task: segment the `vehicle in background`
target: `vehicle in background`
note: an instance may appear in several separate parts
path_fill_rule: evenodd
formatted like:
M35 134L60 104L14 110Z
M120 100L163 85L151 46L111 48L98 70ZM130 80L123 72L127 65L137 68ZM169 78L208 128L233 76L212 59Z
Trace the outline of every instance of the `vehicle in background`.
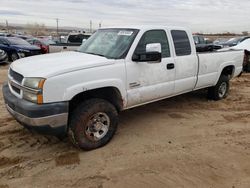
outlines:
M0 36L8 37L12 35L8 33L0 33Z
M138 27L98 29L77 51L61 53L48 54L41 56L21 59L11 64L8 75L9 83L4 85L2 90L7 110L23 125L40 132L60 136L68 133L70 139L74 145L82 149L89 150L101 147L108 143L115 134L118 124L118 112L192 91L206 88L208 92L208 97L213 100L220 100L225 98L229 95L230 79L241 74L244 55L244 50L210 53L197 53L191 32L187 28L162 26L138 26Z
M223 44L223 46L224 48L229 47L235 46L239 44L245 40L249 38L250 38L249 36L243 36L241 37L235 37L230 39Z
M20 38L26 40L34 37L30 35L14 34L11 34L11 37L15 37Z
M229 48L225 48L220 51L238 50L244 50L245 54L243 66L243 70L246 72L250 72L250 38L245 39L243 42L242 42L235 46Z
M226 41L227 43L228 39L228 38L218 38L214 40L213 43L214 45L218 45L222 47L222 49Z
M77 50L80 45L88 39L91 35L92 34L82 33L70 33L66 38L66 43L58 43L49 45L49 53L52 53L66 51L72 51Z
M212 43L213 42L209 40L205 40L205 38L203 36L199 35L193 35L194 43L195 41L196 51L199 52L205 52L217 50L223 48L220 45L216 45Z
M35 45L39 47L40 47L40 50L41 48L43 54L49 53L49 45L56 44L54 41L47 39L34 38L30 39L25 40L31 44L31 45Z
M9 62L8 61L8 57L7 53L3 50L0 49L0 64L5 63Z
M40 48L36 46L30 44L26 41L20 38L14 37L0 37L0 49L4 50L7 54L9 59L9 61L14 61L20 58L36 55L42 54L42 52Z

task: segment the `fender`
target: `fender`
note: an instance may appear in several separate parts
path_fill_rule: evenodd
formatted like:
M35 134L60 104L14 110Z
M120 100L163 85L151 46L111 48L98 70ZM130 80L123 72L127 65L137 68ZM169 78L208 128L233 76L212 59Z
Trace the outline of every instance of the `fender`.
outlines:
M233 61L228 61L230 62L226 62L220 65L219 70L217 73L216 79L214 83L214 85L216 85L222 73L222 72L224 69L225 68L229 66L233 66L233 69L231 77L232 76L233 76L235 72L235 66Z
M63 96L63 100L65 101L69 101L75 96L80 93L91 90L96 89L107 87L113 87L117 89L120 93L124 102L124 104L127 104L127 97L126 92L125 85L121 80L115 79L108 79L106 80L97 80L89 82L81 83L78 84L70 87L66 89Z

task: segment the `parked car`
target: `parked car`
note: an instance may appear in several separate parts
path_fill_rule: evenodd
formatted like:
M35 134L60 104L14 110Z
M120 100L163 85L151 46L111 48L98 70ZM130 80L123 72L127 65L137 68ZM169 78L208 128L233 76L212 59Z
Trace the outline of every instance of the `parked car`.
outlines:
M9 112L24 126L47 134L62 135L68 132L69 137L73 144L85 150L96 149L108 143L115 134L118 123L118 112L124 110L192 91L207 88L209 99L220 100L227 97L230 85L229 80L241 73L244 54L244 50L197 54L191 32L187 28L166 26L150 27L137 26L139 27L100 29L80 47L77 51L51 54L21 59L11 64L9 72L9 84L5 84L2 90L6 106Z
M223 44L223 47L230 47L235 46L240 43L249 38L250 38L249 36L243 36L241 37L235 37L230 39Z
M0 49L0 64L5 63L9 62L8 61L8 57L6 52Z
M218 45L222 47L224 46L225 42L229 41L228 40L228 38L218 38L214 40L213 43L214 45Z
M40 48L36 46L30 44L26 41L20 38L12 37L0 37L0 49L4 50L8 55L8 57L10 61L14 61L20 58L36 55L42 54L42 52Z
M70 33L66 38L66 43L58 43L49 45L49 53L52 53L64 51L73 51L75 50L84 42L91 36L91 34L83 33Z
M28 41L31 45L35 45L39 47L40 47L40 50L41 48L43 54L49 53L49 45L56 44L54 41L48 39L32 38L33 39L29 39L25 40Z
M194 43L195 41L196 51L199 52L205 52L217 50L223 48L219 45L216 45L211 42L212 41L206 40L205 39L203 36L199 35L193 35Z

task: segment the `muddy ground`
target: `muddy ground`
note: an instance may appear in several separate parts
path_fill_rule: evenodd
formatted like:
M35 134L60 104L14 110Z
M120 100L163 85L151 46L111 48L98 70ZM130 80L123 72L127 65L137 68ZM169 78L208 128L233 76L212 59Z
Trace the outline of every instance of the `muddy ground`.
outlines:
M22 127L9 115L4 106L3 97L0 93L0 188L17 187L95 187L99 188L106 187L218 187L232 188L243 187L250 187L250 79L250 75L244 75L231 82L230 96L224 100L216 102L207 100L205 91L201 91L165 100L123 112L120 116L120 125L116 134L112 141L103 148L88 152L81 151L74 148L67 140L61 141L56 138L32 133ZM8 66L0 66L0 92L2 93L2 85L6 78Z

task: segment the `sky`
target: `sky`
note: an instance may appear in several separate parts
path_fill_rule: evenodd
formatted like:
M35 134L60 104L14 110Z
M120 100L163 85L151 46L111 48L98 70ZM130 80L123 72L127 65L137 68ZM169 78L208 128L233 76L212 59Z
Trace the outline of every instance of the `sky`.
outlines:
M18 24L36 23L43 24L47 26L56 26L56 18L59 18L59 26L67 26L85 28L89 28L91 19L94 28L98 28L100 22L103 27L129 25L170 25L187 26L194 32L212 33L221 32L234 32L241 33L241 31L250 31L250 24L249 20L250 14L250 0L192 0L0 0L0 23L4 23L7 19L9 24L13 23Z

